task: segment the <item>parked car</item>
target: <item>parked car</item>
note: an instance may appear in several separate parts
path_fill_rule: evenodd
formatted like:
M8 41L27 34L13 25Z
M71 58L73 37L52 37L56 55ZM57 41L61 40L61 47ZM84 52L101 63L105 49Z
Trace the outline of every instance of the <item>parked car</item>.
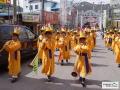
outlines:
M38 37L33 33L32 33L30 29L25 26L19 25L0 25L0 49L2 48L5 42L11 39L11 35L15 27L18 27L22 28L20 30L20 35L19 37L22 45L21 52L21 59L23 63L26 57L27 58L31 56L36 54L37 50L36 45L37 40L34 40ZM8 62L8 54L5 50L1 52L0 55L0 67L3 66L7 66Z

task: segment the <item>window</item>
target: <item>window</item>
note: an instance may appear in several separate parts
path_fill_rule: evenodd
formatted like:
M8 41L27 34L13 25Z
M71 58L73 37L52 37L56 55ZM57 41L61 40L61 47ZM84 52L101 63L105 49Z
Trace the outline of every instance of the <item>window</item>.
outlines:
M0 9L3 9L3 7L4 6L0 5Z
M28 28L24 28L26 31L29 39L34 39L35 37L35 36Z
M13 31L13 27L11 26L1 26L0 29L0 40L7 40L11 39L11 34Z
M38 5L35 5L35 9L38 9Z
M19 40L25 41L23 40L28 40L28 38L26 30L23 29L25 28L22 28L20 34L19 38L21 39Z
M33 6L31 4L30 6L30 10L33 10Z

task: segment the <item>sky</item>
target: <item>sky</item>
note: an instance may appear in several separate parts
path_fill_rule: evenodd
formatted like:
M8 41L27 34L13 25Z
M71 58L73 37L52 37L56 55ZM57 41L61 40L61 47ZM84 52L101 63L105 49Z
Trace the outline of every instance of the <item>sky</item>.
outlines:
M106 3L110 3L110 0L73 0L76 2L86 1L89 2L94 3L92 2L99 3L101 2ZM60 2L60 0L52 0L55 1ZM70 0L68 1L73 1L71 0Z
M93 3L93 2L98 3L102 2L105 3L109 3L111 1L109 0L74 0L75 2L86 1ZM19 0L20 3L20 6L24 7L23 6L23 1L25 0ZM50 0L53 1L60 2L60 0ZM13 0L10 1L13 2ZM68 0L71 1L73 0ZM17 0L17 1L18 1L18 0Z

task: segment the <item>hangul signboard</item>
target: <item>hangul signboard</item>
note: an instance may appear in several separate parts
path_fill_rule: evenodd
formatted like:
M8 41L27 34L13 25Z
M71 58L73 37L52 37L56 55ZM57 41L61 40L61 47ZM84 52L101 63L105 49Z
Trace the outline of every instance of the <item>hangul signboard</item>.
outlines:
M22 17L22 21L25 22L34 22L39 23L40 19L39 18L40 16L36 14L23 14Z

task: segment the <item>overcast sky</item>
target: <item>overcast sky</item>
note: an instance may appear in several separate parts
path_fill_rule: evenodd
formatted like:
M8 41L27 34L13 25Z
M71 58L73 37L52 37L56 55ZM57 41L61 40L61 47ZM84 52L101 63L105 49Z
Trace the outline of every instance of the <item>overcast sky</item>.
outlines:
M110 3L110 0L74 0L76 2L87 1L93 3L93 2L98 3L102 2L105 3ZM20 3L20 6L24 7L23 6L23 1L25 0L19 0ZM53 1L60 2L60 0L50 0ZM13 0L10 1L13 2ZM71 1L72 1L72 0L68 0ZM17 0L17 1L18 1L18 0Z
M110 3L110 0L73 0L76 2L86 1L89 2L94 3L92 2L99 3L101 2L106 3ZM55 1L60 2L60 0L52 0ZM73 1L71 0L70 0L68 1Z

